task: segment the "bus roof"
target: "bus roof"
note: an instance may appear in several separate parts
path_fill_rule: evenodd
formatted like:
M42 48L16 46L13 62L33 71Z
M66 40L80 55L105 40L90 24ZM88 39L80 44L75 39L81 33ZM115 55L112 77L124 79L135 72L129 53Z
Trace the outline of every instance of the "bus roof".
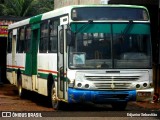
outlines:
M93 4L95 5L73 5L60 8L53 10L52 11L37 15L26 19L18 22L16 22L8 26L8 29L12 29L26 25L39 22L43 20L59 16L67 14L71 12L72 8L83 7L119 7L134 8L139 8L144 9L148 11L146 7L142 6L134 5L128 5L116 4L110 5L112 4L99 4L97 5Z

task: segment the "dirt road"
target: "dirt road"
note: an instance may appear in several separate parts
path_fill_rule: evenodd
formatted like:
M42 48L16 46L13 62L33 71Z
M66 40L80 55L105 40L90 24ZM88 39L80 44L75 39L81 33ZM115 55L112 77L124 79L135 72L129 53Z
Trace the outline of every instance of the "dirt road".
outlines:
M0 85L0 111L54 111L49 105L47 102L47 98L38 94L32 92L28 92L30 93L24 97L27 97L23 99L19 98L18 93L18 91L16 87L10 84L2 84L4 85Z

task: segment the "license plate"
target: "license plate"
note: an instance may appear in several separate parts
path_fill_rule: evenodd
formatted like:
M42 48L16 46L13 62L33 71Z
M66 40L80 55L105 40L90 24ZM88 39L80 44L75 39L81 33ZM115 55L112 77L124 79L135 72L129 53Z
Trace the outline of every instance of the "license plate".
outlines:
M139 92L138 91L137 96L142 97L147 97L151 96L151 92Z

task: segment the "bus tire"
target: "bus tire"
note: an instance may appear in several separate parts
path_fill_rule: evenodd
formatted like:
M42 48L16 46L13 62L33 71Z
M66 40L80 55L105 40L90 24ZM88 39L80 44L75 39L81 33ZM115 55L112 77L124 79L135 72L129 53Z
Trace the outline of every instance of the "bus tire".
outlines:
M20 73L18 76L17 84L18 82L18 94L20 98L23 98L24 96L24 89L22 87L22 77Z
M61 101L58 99L56 93L57 95L56 90L56 88L54 83L52 84L51 93L51 100L52 108L56 110L60 109L61 105Z
M115 103L112 103L112 108L115 110L119 110L117 111L124 110L125 110L127 105L127 102L119 102Z

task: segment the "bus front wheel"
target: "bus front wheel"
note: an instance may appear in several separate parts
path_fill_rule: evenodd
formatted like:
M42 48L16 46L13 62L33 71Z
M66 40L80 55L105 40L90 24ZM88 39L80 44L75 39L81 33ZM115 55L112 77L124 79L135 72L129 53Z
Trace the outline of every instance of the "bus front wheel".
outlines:
M53 109L57 110L60 109L61 105L61 101L58 99L56 89L55 84L52 85L51 94L51 101Z

